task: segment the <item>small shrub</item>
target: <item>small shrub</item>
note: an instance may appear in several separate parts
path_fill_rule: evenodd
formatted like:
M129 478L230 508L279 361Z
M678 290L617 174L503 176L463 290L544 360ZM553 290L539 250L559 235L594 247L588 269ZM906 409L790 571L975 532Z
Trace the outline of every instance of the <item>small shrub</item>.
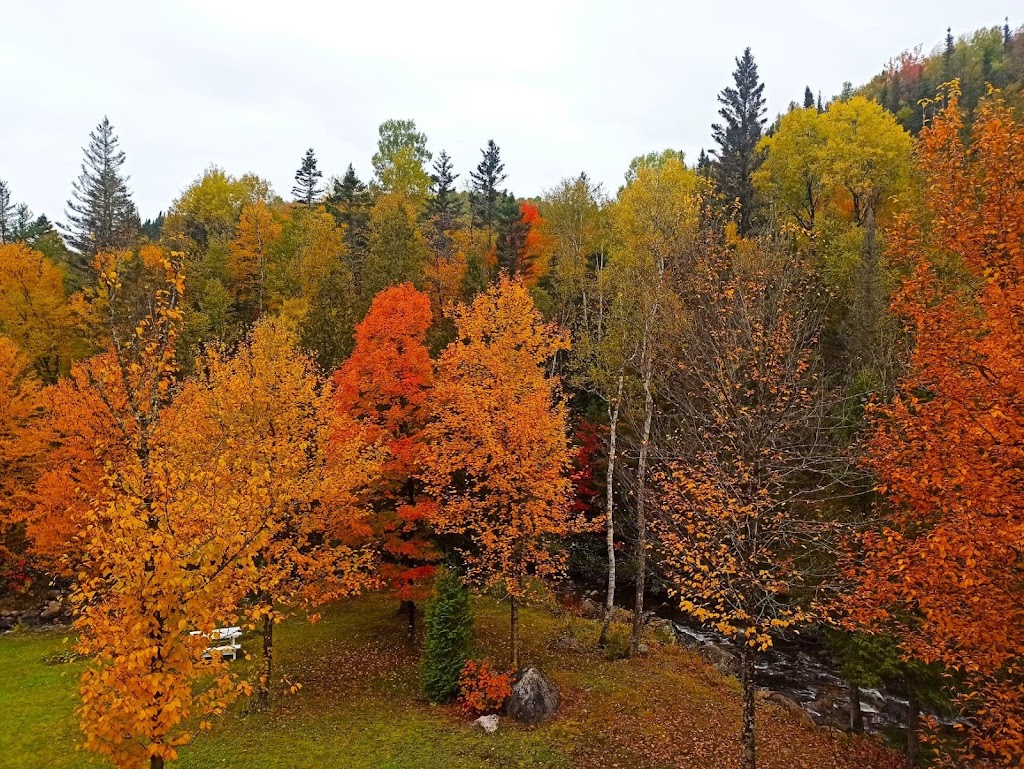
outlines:
M472 619L469 607L469 595L458 574L450 569L441 569L436 572L434 587L435 594L427 609L425 617L426 631L424 655L421 670L421 684L423 692L431 702L437 703L450 701L458 694L460 674L469 656L469 649L473 634Z
M630 638L630 628L620 625L614 624L610 627L606 644L602 651L606 660L617 660L626 658L629 654Z
M459 679L460 707L463 712L469 715L484 715L499 712L510 694L513 678L510 673L501 673L492 668L488 660L478 662L471 660L465 664Z

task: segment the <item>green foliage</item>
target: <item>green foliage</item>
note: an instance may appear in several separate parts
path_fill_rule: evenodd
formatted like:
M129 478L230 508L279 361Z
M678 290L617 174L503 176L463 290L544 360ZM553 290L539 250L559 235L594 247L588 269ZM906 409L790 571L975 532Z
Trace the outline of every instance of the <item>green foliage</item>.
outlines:
M457 572L444 567L438 571L435 580L435 596L427 609L426 618L426 640L421 672L422 690L431 702L446 702L458 695L460 674L469 656L469 648L473 633L473 625L469 605L469 594Z

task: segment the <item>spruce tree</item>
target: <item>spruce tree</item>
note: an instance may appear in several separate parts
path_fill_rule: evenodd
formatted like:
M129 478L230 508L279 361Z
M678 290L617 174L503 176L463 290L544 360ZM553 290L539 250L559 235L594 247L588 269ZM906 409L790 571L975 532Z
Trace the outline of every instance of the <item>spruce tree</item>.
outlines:
M818 112L821 113L825 111L824 105L823 103L821 91L819 91L816 107Z
M1004 49L1008 51L1011 45L1012 36L1010 27L1007 16L1004 21L1003 32L1003 41Z
M815 100L814 95L812 91L809 86L805 86L805 90L803 104L803 108L806 109L811 108L815 106Z
M364 263L368 244L369 213L372 201L367 185L360 180L355 171L353 165L349 164L342 179L334 178L331 191L326 200L328 210L339 224L345 226L344 239L347 249L346 260L357 288L361 285L362 268Z
M699 154L696 168L699 175L706 179L710 180L712 178L714 171L712 160L706 151L702 148Z
M425 618L426 628L425 646L421 671L421 683L424 694L433 703L450 701L458 694L460 673L468 659L473 630L469 604L469 595L458 574L447 568L441 568L435 578L435 596L428 607Z
M7 184L4 180L0 180L0 244L12 242L13 238L13 223L15 210L12 202L9 188Z
M739 204L738 222L740 234L750 233L754 219L754 187L751 179L762 159L756 147L763 134L765 109L764 86L759 79L754 59L748 46L741 57L736 59L736 69L733 74L735 86L723 89L718 98L722 106L719 113L726 122L712 125L713 137L719 146L715 151L719 189L729 201L737 200Z
M321 190L318 185L323 173L317 169L317 162L313 148L309 148L305 154L301 164L294 177L296 183L292 190L295 200L302 203L307 207L311 207L319 201Z
M482 160L471 174L473 218L475 225L491 229L496 222L497 206L501 192L499 185L506 179L505 168L500 156L500 149L493 140L489 140L486 149L481 150Z
M140 226L139 217L128 186L128 177L121 172L126 156L119 146L119 141L108 118L103 120L91 134L88 146L84 148L84 157L79 178L73 184L72 198L67 202L65 233L68 244L80 256L73 268L77 271L84 272L92 258L100 251L130 248L137 239Z
M462 203L454 186L459 174L453 173L453 165L450 157L443 149L433 163L432 186L433 196L428 206L428 213L436 222L438 227L443 230L452 229L462 211Z
M951 27L948 27L945 42L945 47L943 53L943 76L947 81L952 79L954 75L953 66L953 55L955 51L955 40L951 31Z

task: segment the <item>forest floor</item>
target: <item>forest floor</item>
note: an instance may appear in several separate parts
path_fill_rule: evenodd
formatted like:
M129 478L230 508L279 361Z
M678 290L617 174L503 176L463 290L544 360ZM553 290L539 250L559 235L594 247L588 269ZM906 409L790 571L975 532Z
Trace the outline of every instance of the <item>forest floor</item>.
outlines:
M269 712L247 715L241 702L183 750L174 768L236 767L242 769L349 767L353 769L469 769L477 767L551 767L665 769L732 769L739 766L740 697L737 681L722 676L695 654L676 645L651 643L649 653L639 659L608 659L594 647L598 624L543 608L523 610L523 659L544 669L559 687L564 702L555 720L539 727L525 727L502 717L498 733L486 736L453 706L431 706L420 695L417 683L419 650L406 642L404 618L395 615L396 604L380 596L369 596L328 608L316 625L296 618L281 625L275 635L276 682L284 676L303 687L292 695L281 683ZM70 648L66 629L17 632L0 637L0 765L13 769L104 766L75 747L80 741L75 712L77 679L84 663L51 664L47 659ZM758 704L758 764L765 769L886 769L904 765L897 755L871 738L850 736L811 725L771 703ZM506 658L507 607L484 597L474 600L477 653L501 664ZM259 639L251 634L242 645L253 657L259 652ZM579 643L551 643L558 637L579 639ZM617 628L620 642L627 629Z

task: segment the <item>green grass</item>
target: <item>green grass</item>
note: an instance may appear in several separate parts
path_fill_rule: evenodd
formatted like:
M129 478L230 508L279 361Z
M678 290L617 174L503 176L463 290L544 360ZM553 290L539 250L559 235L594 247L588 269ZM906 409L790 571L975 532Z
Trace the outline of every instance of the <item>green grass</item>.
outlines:
M721 677L693 654L673 646L659 646L639 660L609 660L592 646L598 627L593 623L539 609L522 611L524 658L548 671L563 695L563 705L555 721L532 729L503 719L497 735L484 735L452 706L431 706L420 696L417 685L418 649L404 641L404 618L395 615L395 604L377 595L330 607L317 625L296 619L279 626L276 633L276 691L269 711L248 714L242 701L181 751L181 759L171 765L185 769L232 766L241 769L348 767L355 769L474 769L478 767L613 767L729 769L738 765L739 701L735 682ZM21 633L0 637L0 766L11 769L105 766L75 747L80 740L75 713L77 679L85 663L46 664L43 658L67 648L63 636L50 631ZM826 766L842 769L896 766L889 753L867 741L837 738L799 724L769 705L760 716L761 764L765 769ZM506 662L507 608L482 597L474 601L477 653L501 665ZM582 650L555 651L550 641L567 629L587 643ZM258 654L260 641L253 635L243 642L246 652ZM290 695L280 676L302 683L300 691ZM235 663L242 674L254 663Z

